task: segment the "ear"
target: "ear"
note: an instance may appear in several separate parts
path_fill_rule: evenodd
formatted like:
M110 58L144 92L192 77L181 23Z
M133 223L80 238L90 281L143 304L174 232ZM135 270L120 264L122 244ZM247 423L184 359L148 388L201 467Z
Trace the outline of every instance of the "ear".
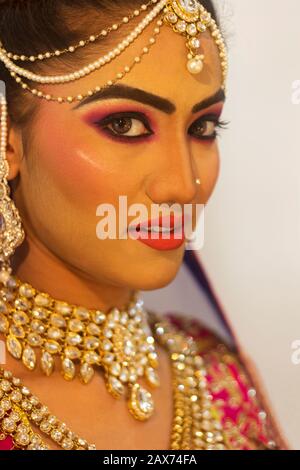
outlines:
M21 163L23 156L23 149L22 134L20 130L16 127L12 126L10 119L8 116L8 138L7 145L6 156L9 166L9 171L8 180L12 180L16 178L20 170Z

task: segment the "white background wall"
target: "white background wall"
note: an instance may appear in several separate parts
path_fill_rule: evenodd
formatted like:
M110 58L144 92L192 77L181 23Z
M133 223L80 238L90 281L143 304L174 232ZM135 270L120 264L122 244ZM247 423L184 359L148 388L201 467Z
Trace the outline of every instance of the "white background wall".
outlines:
M278 0L218 0L224 27L227 31L230 50L230 76L227 107L223 118L231 120L230 128L222 134L221 142L222 158L222 169L218 186L206 212L206 240L204 249L200 255L225 308L226 314L243 345L254 360L272 401L273 406L289 441L294 448L300 449L300 367L291 363L291 343L296 339L300 339L300 105L292 104L292 83L300 78L300 0L287 0L283 3Z

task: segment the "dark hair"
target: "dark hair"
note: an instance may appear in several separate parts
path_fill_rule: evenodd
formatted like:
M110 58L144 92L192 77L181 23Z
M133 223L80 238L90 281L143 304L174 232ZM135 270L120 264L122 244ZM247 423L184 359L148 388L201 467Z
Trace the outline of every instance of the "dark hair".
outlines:
M94 33L116 22L129 12L142 6L143 0L0 0L0 38L5 50L20 55L37 55L42 52L50 51L67 48ZM6 83L6 93L10 118L15 125L22 127L30 122L35 110L37 99L31 97L30 93L23 91L19 84L12 78L2 62L0 62L0 79ZM76 52L49 59L45 66L43 61L37 61L33 63L26 62L26 69L41 72L50 62L52 67L54 60L56 71L73 70L75 61L76 66L86 65L88 55L92 50L94 44L77 49ZM211 0L202 0L201 4L216 18L216 14ZM132 29L132 23L122 26L122 30ZM105 44L109 45L109 36L105 40Z

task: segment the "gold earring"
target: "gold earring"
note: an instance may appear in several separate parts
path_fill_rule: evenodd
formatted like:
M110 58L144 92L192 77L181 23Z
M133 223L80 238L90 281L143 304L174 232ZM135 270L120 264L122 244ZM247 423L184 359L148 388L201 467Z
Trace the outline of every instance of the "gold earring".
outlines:
M7 104L5 95L2 91L3 86L1 86L4 82L0 83L0 109L1 114L0 123L0 127L1 131L0 136L0 262L6 270L11 271L9 259L13 254L18 246L22 243L25 237L20 216L18 211L13 201L10 197L10 188L7 180L9 172L9 166L6 158L7 140L8 131L7 128Z

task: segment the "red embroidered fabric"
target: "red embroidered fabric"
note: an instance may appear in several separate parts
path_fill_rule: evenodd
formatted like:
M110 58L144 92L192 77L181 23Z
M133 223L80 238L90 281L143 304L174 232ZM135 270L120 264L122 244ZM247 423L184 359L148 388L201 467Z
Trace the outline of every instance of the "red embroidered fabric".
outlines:
M13 450L13 446L14 447L12 438L10 436L5 438L4 440L1 440L1 435L0 438L0 450L6 450L4 451Z
M259 400L258 395L244 366L240 360L237 352L231 350L216 336L204 327L195 319L187 318L183 315L168 313L164 316L179 330L192 337L197 342L199 353L204 358L207 371L207 376L209 387L215 407L223 424L226 445L228 449L241 450L279 449L280 447L275 439L277 433L270 418L263 409Z

